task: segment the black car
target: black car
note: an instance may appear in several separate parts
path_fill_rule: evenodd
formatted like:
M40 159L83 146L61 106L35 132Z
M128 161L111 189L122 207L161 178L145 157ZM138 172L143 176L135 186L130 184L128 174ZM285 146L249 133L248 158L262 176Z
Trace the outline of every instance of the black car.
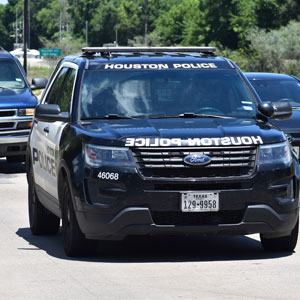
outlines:
M289 75L284 74L268 73L245 73L246 76L255 89L262 101L271 102L288 102L292 106L293 114L291 118L284 120L277 121L275 120L271 121L284 130L288 134L292 137L292 143L295 150L299 160L300 134L300 81L297 77Z
M6 157L8 162L13 162L24 161L25 157L27 142L33 119L34 110L38 102L37 97L30 91L35 89L44 88L46 84L46 79L40 78L33 79L33 84L31 87L26 78L25 72L18 59L0 47L0 157Z
M151 48L104 47L100 48L84 48L82 55L66 57L58 65L36 109L34 123L28 144L27 157L28 198L30 227L33 234L57 234L62 218L63 242L67 255L79 255L84 253L93 240L120 240L129 235L197 235L218 234L241 235L260 233L263 247L267 250L293 250L297 242L299 218L299 168L297 159L285 134L271 123L270 119L283 119L291 116L291 106L287 103L261 103L248 81L232 61L215 55L212 47L157 47Z

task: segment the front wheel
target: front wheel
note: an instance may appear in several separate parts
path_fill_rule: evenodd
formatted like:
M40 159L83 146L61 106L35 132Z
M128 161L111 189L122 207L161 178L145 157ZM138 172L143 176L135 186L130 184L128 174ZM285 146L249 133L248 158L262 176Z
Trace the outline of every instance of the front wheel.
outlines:
M29 220L31 232L35 235L47 235L55 234L59 231L60 219L44 207L39 200L36 193L33 172L30 168L28 179L29 177L28 194L28 206Z
M92 241L86 239L79 226L76 216L72 199L69 187L67 182L64 182L63 190L62 195L62 220L63 240L65 252L67 255L72 257L77 256L81 256L87 254L91 248L92 244Z
M299 217L298 220L295 226L290 235L276 238L263 238L261 234L260 236L262 245L265 250L270 251L289 251L289 252L293 251L297 244L298 235L299 227Z

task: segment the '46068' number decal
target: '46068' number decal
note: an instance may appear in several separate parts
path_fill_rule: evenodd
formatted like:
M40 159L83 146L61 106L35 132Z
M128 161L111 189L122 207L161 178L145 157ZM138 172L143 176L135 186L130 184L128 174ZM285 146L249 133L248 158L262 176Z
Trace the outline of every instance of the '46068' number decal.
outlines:
M98 177L99 179L110 180L118 180L119 178L119 173L107 172L99 172Z

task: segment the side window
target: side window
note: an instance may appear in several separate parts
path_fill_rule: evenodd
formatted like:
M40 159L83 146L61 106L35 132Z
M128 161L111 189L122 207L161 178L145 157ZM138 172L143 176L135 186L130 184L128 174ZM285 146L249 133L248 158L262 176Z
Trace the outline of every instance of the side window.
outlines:
M64 83L65 79L67 75L68 68L62 68L59 74L55 80L48 95L47 96L45 103L50 104L58 104L60 93L62 87Z
M67 76L65 79L59 102L59 105L62 112L69 112L70 108L70 104L71 104L73 88L76 75L76 70L74 69L69 69Z

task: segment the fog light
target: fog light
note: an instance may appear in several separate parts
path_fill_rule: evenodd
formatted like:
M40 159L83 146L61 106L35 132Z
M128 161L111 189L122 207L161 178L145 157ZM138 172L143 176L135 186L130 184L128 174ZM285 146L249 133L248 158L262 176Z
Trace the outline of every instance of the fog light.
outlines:
M18 124L17 128L20 129L30 129L32 126L32 121L28 121L30 122L24 122L18 123Z
M292 179L286 188L284 193L278 197L278 199L280 202L281 203L287 203L293 201L294 201L294 186L293 181Z

